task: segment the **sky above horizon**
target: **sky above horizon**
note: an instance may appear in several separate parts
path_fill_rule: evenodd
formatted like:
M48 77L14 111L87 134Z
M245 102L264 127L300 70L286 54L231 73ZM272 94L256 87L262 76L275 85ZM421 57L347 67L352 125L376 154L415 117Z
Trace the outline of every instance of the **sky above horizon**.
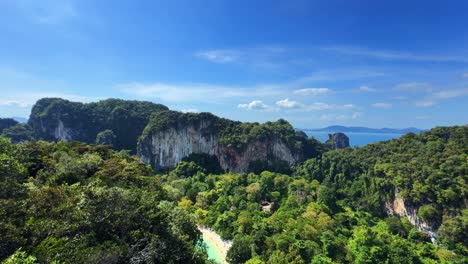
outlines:
M331 125L382 127L412 127L427 128L443 125L462 125L468 122L468 1L335 1L288 0L284 1L220 1L180 1L41 0L0 0L0 117L27 117L35 101L44 97L61 97L74 101L91 102L109 98L144 100L164 104L174 110L212 113L235 120L261 122L284 118L299 128L316 128Z

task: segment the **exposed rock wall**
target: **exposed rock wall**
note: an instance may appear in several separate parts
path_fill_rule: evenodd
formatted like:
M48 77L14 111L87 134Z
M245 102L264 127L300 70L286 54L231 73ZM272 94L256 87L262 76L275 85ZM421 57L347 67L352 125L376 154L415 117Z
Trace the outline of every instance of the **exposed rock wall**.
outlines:
M168 128L167 130L159 131L148 136L141 140L138 146L138 154L145 163L150 164L154 168L160 168L175 167L178 162L192 153L204 153L214 155L217 149L218 141L218 137L215 135L206 131L208 128L208 123L201 123L199 126L175 127Z
M398 190L395 193L395 199L391 202L386 203L387 214L392 215L396 215L407 218L411 224L415 226L419 231L426 233L430 236L432 242L436 244L438 237L436 231L432 226L425 222L420 219L418 215L418 208L417 207L407 203L400 197L398 195Z
M156 169L173 168L184 158L193 153L215 155L219 161L221 168L226 171L235 172L247 172L251 163L255 161L262 161L269 162L280 161L285 162L289 165L293 165L303 158L302 152L295 154L288 146L287 144L277 137L249 141L244 147L240 149L230 146L221 143L219 130L215 129L216 125L216 118L199 121L186 123L182 122L172 122L170 126L160 129L156 129L144 135L140 140L138 146L138 154L143 161Z

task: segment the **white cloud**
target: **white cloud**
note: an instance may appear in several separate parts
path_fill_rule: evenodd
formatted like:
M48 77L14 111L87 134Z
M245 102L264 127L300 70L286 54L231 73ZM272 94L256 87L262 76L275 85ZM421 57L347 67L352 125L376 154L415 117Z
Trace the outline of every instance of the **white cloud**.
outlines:
M463 74L462 77L464 78L468 78L468 72L467 72Z
M372 106L377 108L388 109L392 108L392 104L391 103L380 102L372 104Z
M351 117L352 119L356 119L362 116L364 114L361 112L354 112Z
M385 50L375 50L355 47L339 46L332 47L326 47L321 50L329 51L346 55L372 57L377 59L390 60L418 61L439 62L468 62L468 57L464 56L454 55L455 56L447 55L435 55L417 54L405 52L401 52Z
M245 104L240 104L239 103L238 108L240 108L248 110L262 110L264 111L273 109L271 107L265 104L260 100L255 100Z
M304 89L300 89L293 91L294 94L299 95L308 96L306 95L311 95L313 96L325 94L329 93L331 91L327 88L302 88Z
M302 106L304 105L295 101L292 101L287 98L286 99L280 100L276 102L276 105L282 108L291 109L295 109L304 107Z
M371 88L367 86L360 86L359 89L359 91L364 92L376 92L376 89Z
M203 51L195 53L196 58L197 57L202 58L215 63L230 63L238 61L241 54L239 51L233 50L209 50L207 51Z

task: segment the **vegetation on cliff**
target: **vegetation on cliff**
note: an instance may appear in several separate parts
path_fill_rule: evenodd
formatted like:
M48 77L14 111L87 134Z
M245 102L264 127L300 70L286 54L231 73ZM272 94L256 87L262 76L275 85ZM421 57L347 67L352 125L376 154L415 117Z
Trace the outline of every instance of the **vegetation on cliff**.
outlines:
M206 251L199 244L201 237L194 220L187 212L170 201L158 178L153 176L151 168L124 152L114 152L106 146L91 146L80 143L51 143L40 141L14 145L7 139L0 137L0 261L7 259L4 263L206 263Z
M0 134L4 131L2 130L9 128L18 124L19 122L11 118L0 118Z
M38 101L33 107L30 118L28 122L34 130L37 139L56 140L54 132L58 126L60 120L65 128L71 129L65 133L71 133L70 139L90 143L95 143L99 133L109 130L116 136L115 141L113 145L116 150L125 149L134 152L136 151L137 140L147 123L151 114L159 111L168 110L166 106L149 102L114 99L109 99L93 103L84 104L70 101L58 98L45 98Z

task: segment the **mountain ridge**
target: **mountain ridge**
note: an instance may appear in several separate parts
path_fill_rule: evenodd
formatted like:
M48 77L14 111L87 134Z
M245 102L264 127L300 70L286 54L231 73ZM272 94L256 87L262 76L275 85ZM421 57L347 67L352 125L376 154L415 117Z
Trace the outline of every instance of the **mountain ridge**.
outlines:
M426 129L422 129L414 127L402 128L372 128L360 126L349 126L333 125L328 127L320 128L301 128L300 130L304 131L325 132L330 132L365 133L397 134L416 133L427 131Z

